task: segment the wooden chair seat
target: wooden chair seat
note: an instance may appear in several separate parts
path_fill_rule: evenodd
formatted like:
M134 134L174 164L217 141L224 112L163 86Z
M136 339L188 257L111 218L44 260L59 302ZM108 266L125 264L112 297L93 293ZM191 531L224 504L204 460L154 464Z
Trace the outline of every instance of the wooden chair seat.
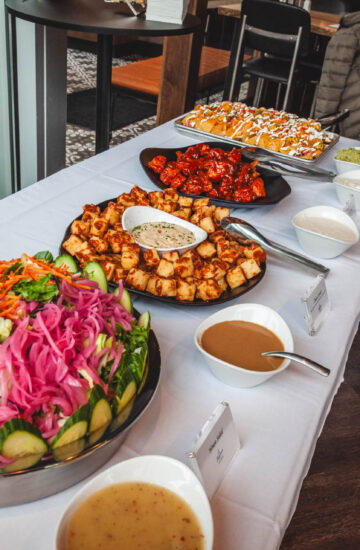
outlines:
M116 67L112 68L112 84L121 87L156 96L158 96L160 91L160 87L162 64L162 56L132 63L124 66ZM197 88L198 91L208 90L224 82L229 62L230 52L228 51L204 46L202 50Z

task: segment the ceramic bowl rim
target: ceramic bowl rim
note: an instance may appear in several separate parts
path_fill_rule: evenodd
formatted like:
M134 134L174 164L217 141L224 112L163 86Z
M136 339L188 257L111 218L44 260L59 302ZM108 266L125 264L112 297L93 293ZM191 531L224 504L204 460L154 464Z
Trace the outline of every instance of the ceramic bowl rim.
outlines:
M343 211L335 207L330 206L326 205L316 205L302 210L296 213L293 217L291 221L292 224L295 229L322 239L341 244L351 246L355 245L359 240L360 235L358 229L353 221L350 216ZM352 242L345 241L316 232L302 227L296 224L294 220L299 215L312 208L318 208L316 207L330 208L338 211L345 215L352 224L352 229L354 230L357 237L356 241Z
M240 372L253 375L260 378L270 374L272 375L283 371L289 366L291 361L288 359L284 359L281 365L277 369L266 371L256 371L231 364L216 357L207 352L200 344L198 340L200 335L203 331L201 326L219 313L218 311L205 319L199 324L195 332L194 337L195 344L198 350L202 352L209 359L217 362L222 366L228 367L235 372ZM292 349L285 350L291 353L294 351L294 342L292 334L288 325L282 316L272 308L263 304L249 303L242 304L237 304L219 311L224 312L231 309L239 308L252 307L256 306L256 309L265 309L269 311L276 317L280 318L287 330L290 337L291 344L290 346ZM274 333L279 339L284 347L284 343L278 334ZM213 323L206 328L208 328L216 323Z
M148 250L155 249L161 253L166 253L172 251L177 251L181 252L183 250L196 247L197 246L207 239L208 235L205 230L193 223L173 215L173 214L166 212L160 210L151 206L143 205L135 205L127 208L124 213L122 219L126 221L126 217L131 209L147 208L157 213L161 213L162 212L173 219L175 221L167 223L173 223L181 226L191 231L191 226L195 228L198 233L202 232L203 234L201 238L196 238L196 234L193 229L192 231L194 234L196 239L195 242L186 244L181 246L173 246L168 248L164 248L146 245L137 241L135 241L140 247ZM123 228L131 235L131 231L123 224Z

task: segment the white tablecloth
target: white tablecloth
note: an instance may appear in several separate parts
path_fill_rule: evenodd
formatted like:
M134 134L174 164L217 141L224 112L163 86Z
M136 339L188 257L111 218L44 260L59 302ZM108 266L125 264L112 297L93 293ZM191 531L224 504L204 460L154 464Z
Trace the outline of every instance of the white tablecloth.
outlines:
M323 263L332 268L326 282L333 309L318 335L311 337L306 332L300 297L313 281L315 275L269 256L266 275L261 283L250 293L228 304L251 302L262 303L275 309L285 318L294 336L295 350L329 367L333 371L327 379L299 366L293 365L264 384L252 389L240 390L225 385L213 376L193 344L193 334L199 322L222 306L194 307L168 306L149 299L135 299L138 310L149 309L162 352L162 374L160 387L149 409L130 432L124 444L106 466L139 454L164 454L185 461L185 452L191 449L196 433L221 400L230 404L242 446L211 503L215 522L215 550L272 550L278 548L295 508L302 482L308 470L317 440L337 389L342 380L344 366L358 323L360 292L358 270L359 244L340 257ZM0 202L0 258L11 258L49 248L56 255L67 224L80 213L83 204L109 199L129 190L133 184L150 189L154 188L139 164L138 156L141 149L150 146L174 147L188 145L196 141L180 135L168 123L135 139L52 176ZM63 492L31 504L0 509L1 550L50 550L57 524L67 502L79 488L79 484ZM249 210L239 209L234 212L254 224L270 238L300 251L290 220L297 211L310 205L325 204L340 207L333 184L289 179L293 193L277 205ZM331 152L318 165L334 169ZM335 150L355 144L352 140L341 139Z

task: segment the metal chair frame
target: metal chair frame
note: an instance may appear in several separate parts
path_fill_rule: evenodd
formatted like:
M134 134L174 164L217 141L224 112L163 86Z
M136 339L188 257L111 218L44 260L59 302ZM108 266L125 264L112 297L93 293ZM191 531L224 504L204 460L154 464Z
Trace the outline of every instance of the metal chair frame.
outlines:
M286 110L289 103L291 88L296 70L298 60L303 27L300 26L296 35L279 33L262 29L247 25L247 15L242 15L241 24L238 32L235 32L227 76L224 89L224 94L223 99L232 101L237 100L243 73L247 71L243 67L243 62L245 46L245 32L290 43L294 43L294 49L292 57L283 105L283 109ZM258 79L254 100L255 107L259 105L264 81L263 77Z

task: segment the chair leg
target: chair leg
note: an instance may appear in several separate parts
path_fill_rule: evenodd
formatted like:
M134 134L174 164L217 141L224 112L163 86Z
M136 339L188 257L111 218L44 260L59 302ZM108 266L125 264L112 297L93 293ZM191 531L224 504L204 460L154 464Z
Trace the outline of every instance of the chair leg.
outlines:
M253 103L255 107L259 107L260 102L263 88L264 83L264 79L262 78L258 78L255 92L254 99Z
M280 98L282 89L282 83L280 82L277 87L277 91L275 104L275 108L278 109L279 109Z
M312 118L313 118L315 110L316 103L318 92L319 86L319 82L314 82L315 86L314 94L313 97L310 110L309 117Z
M297 39L295 44L294 51L289 74L286 91L284 100L283 105L283 110L285 111L288 109L291 90L294 77L295 73L295 70L299 54L299 50L303 27L299 27L297 35Z

